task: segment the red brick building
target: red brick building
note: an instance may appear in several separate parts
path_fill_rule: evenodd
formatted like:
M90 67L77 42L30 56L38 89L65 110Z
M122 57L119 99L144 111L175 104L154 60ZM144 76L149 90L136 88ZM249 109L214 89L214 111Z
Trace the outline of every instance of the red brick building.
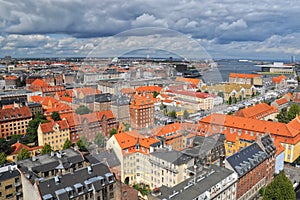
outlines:
M131 127L136 129L150 127L154 125L154 100L152 96L153 95L148 95L144 96L140 95L135 95L131 98L130 109L130 115Z
M61 117L63 119L65 118L67 120L70 127L70 138L71 142L75 143L76 141L80 139L80 137L84 135L88 140L90 142L94 142L94 140L96 133L100 133L109 138L109 134L112 129L114 129L118 130L118 123L115 117L112 112L113 111L107 111L95 112L91 113L82 115L72 114L62 114Z
M236 153L226 158L225 163L225 167L235 171L238 177L238 181L236 189L236 199L241 200L251 199L253 197L258 193L259 189L265 186L272 180L275 169L275 158L276 148L269 135L268 138L263 139L260 143L256 142Z
M26 134L27 125L32 118L32 114L30 111L29 107L25 106L24 107L16 108L9 108L0 110L0 138L6 138L9 136L16 134L22 134L22 135Z

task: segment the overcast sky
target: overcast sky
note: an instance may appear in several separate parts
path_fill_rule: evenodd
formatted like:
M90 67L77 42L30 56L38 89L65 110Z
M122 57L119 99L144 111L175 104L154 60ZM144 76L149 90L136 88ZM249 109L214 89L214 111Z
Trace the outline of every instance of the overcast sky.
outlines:
M7 55L15 57L86 56L94 49L100 45L102 49L108 49L112 46L121 48L125 51L134 49L138 38L132 37L129 42L121 41L121 46L116 44L119 40L113 40L114 35L133 29L147 27L158 27L177 32L183 42L182 34L190 40L197 41L202 48L213 58L264 59L289 59L292 55L300 59L300 22L299 18L300 6L300 0L211 0L199 1L177 0L93 0L18 0L0 0L0 57ZM147 46L139 41L136 49ZM190 48L186 43L180 47L185 49ZM159 48L169 50L167 46ZM128 50L126 44L132 45Z

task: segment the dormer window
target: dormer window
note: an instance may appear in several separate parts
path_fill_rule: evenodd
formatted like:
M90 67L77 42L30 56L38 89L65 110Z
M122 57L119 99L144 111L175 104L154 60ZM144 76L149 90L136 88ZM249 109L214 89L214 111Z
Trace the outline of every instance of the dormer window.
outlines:
M138 144L136 144L135 149L138 150L140 149L140 145Z

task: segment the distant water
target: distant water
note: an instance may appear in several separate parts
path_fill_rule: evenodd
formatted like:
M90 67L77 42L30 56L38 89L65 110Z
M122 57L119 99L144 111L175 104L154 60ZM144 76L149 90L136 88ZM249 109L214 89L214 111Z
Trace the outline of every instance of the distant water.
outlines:
M256 65L257 64L250 62L228 61L216 61L218 65L217 67L212 70L204 72L201 78L207 83L214 83L218 82L227 81L229 80L229 74L232 73L243 73L250 74L255 72L253 71L260 71L260 67L254 65Z

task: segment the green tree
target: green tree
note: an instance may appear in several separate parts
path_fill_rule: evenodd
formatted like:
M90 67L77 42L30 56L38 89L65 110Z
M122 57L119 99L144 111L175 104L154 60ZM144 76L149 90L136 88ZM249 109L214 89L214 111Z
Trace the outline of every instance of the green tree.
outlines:
M40 123L44 123L48 122L48 121L45 116L41 114L37 114L33 120L29 121L26 132L28 137L29 142L33 142L37 143L37 130Z
M173 110L169 113L169 117L174 118L175 119L177 115L175 110Z
M105 146L105 136L104 135L100 133L96 133L94 141L94 143L98 145L98 147L104 148Z
M72 146L72 142L67 138L64 143L63 145L63 149L67 149L71 147Z
M58 112L54 111L51 115L51 117L54 121L58 121L61 120L60 114Z
M0 155L0 165L2 165L2 164L6 163L6 156L5 152L1 152Z
M87 114L92 112L90 109L85 106L82 105L78 107L75 111L75 113L80 115Z
M41 154L47 154L51 153L52 149L50 145L46 143L45 142L44 146L41 151Z
M184 110L183 114L183 118L186 119L190 118L189 117L189 112L186 110Z
M278 121L278 122L287 123L290 121L288 117L288 113L286 108L283 108L276 117Z
M18 161L23 160L29 158L30 158L30 152L27 150L23 148L22 148L20 152L18 153L17 158Z
M268 184L265 190L264 197L263 195L263 200L274 200L272 199L281 200L286 200L284 199L292 200L296 200L296 194L294 190L292 182L288 179L284 173L285 172L280 172L274 179L271 183Z
M111 137L118 132L117 131L114 127L113 129L110 130L110 137Z
M10 152L10 146L6 140L5 138L0 138L0 152L4 152L5 154L9 154Z
M76 143L76 144L81 151L87 151L88 142L86 137L84 136L82 136Z
M295 119L296 116L300 114L300 106L298 104L294 103L293 103L290 108L288 112L287 116L289 120L290 121L294 119Z
M231 105L232 103L232 97L230 95L228 99L228 104Z
M148 195L151 191L150 186L142 183L137 184L136 182L133 186L134 189L138 190L141 194L143 196Z
M153 98L155 98L161 93L156 92L158 91L153 91L152 94Z

